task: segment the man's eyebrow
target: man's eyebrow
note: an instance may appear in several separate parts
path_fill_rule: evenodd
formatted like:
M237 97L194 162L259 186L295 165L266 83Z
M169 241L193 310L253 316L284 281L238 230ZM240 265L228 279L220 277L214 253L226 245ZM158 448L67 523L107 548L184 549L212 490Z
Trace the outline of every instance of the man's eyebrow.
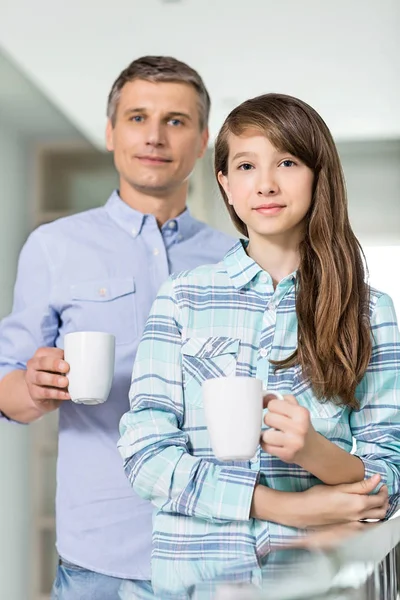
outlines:
M190 114L180 111L169 111L166 115L167 118L177 117L181 117L187 119L191 121L193 120ZM133 108L129 108L124 111L124 115L128 116L128 115L136 113L142 113L146 112L146 108L144 107L135 107Z
M126 115L137 112L144 112L147 110L143 107L138 107L136 108L129 108L124 111L125 116Z
M185 118L189 120L192 120L192 117L187 113L186 113L179 111L171 111L167 113L167 116L172 117L181 117Z

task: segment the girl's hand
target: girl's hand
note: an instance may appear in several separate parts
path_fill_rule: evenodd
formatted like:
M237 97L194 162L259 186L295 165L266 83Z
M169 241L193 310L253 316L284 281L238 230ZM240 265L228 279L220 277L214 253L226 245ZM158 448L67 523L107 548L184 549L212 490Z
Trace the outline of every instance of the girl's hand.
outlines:
M334 486L317 485L302 493L303 499L298 506L303 508L302 514L304 519L303 526L308 527L365 520L369 519L376 520L384 519L388 510L388 489L386 485L382 486L376 494L372 493L380 482L380 475L375 475L371 478L352 484L342 484Z
M380 475L375 475L370 478L351 484L329 485L317 485L303 492L284 492L272 489L260 484L256 485L254 493L250 516L257 519L275 522L287 526L303 529L330 525L340 523L355 522L368 519L379 520L385 518L388 508L388 490L386 485L381 486L378 493L374 493L381 480Z
M268 408L268 412L264 417L264 424L272 428L262 433L261 438L261 447L265 452L274 456L287 463L295 463L300 465L302 461L308 457L314 440L317 433L311 423L311 418L308 409L299 405L296 399L293 395L285 395L283 400L278 400L272 395L268 395L264 397L264 408Z

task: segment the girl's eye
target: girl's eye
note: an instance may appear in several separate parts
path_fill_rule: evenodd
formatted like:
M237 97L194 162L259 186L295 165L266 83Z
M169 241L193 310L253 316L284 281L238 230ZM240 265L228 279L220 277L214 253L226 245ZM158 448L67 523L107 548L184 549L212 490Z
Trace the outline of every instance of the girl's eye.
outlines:
M291 167L296 165L296 164L293 160L287 159L283 161L282 160L281 166L287 167Z
M251 164L247 163L244 163L239 166L239 170L247 171L253 169L253 166Z

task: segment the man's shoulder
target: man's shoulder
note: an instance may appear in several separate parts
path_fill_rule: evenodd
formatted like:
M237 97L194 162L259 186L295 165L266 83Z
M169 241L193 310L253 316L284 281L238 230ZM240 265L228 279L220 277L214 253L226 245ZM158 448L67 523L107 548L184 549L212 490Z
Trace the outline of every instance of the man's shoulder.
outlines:
M64 217L41 225L31 232L24 246L23 252L28 256L38 251L44 255L52 266L62 268L65 263L69 263L72 255L75 259L88 249L94 248L99 239L115 238L115 231L112 236L108 235L110 224L107 214L103 207L99 207Z
M196 224L196 231L197 235L201 236L208 239L213 242L226 245L227 250L234 245L237 240L234 236L226 233L201 221L194 219L194 221Z
M106 213L103 206L69 215L41 225L33 232L44 235L60 234L59 233L70 231L75 233L77 229L96 226L96 224L100 224L106 220Z
M30 241L34 244L46 248L48 253L58 252L61 247L70 247L72 248L85 247L93 241L107 237L108 229L110 228L111 222L104 207L99 207L60 218L48 223L43 224L36 228L30 235Z

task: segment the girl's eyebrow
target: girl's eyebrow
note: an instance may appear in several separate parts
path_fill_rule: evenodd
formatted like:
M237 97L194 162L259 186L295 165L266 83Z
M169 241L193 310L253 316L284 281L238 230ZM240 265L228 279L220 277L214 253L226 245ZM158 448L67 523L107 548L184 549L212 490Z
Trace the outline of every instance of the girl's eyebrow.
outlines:
M233 160L235 160L239 158L244 157L252 156L253 157L257 155L255 153L250 151L245 151L247 152L239 152L234 155L232 159Z

